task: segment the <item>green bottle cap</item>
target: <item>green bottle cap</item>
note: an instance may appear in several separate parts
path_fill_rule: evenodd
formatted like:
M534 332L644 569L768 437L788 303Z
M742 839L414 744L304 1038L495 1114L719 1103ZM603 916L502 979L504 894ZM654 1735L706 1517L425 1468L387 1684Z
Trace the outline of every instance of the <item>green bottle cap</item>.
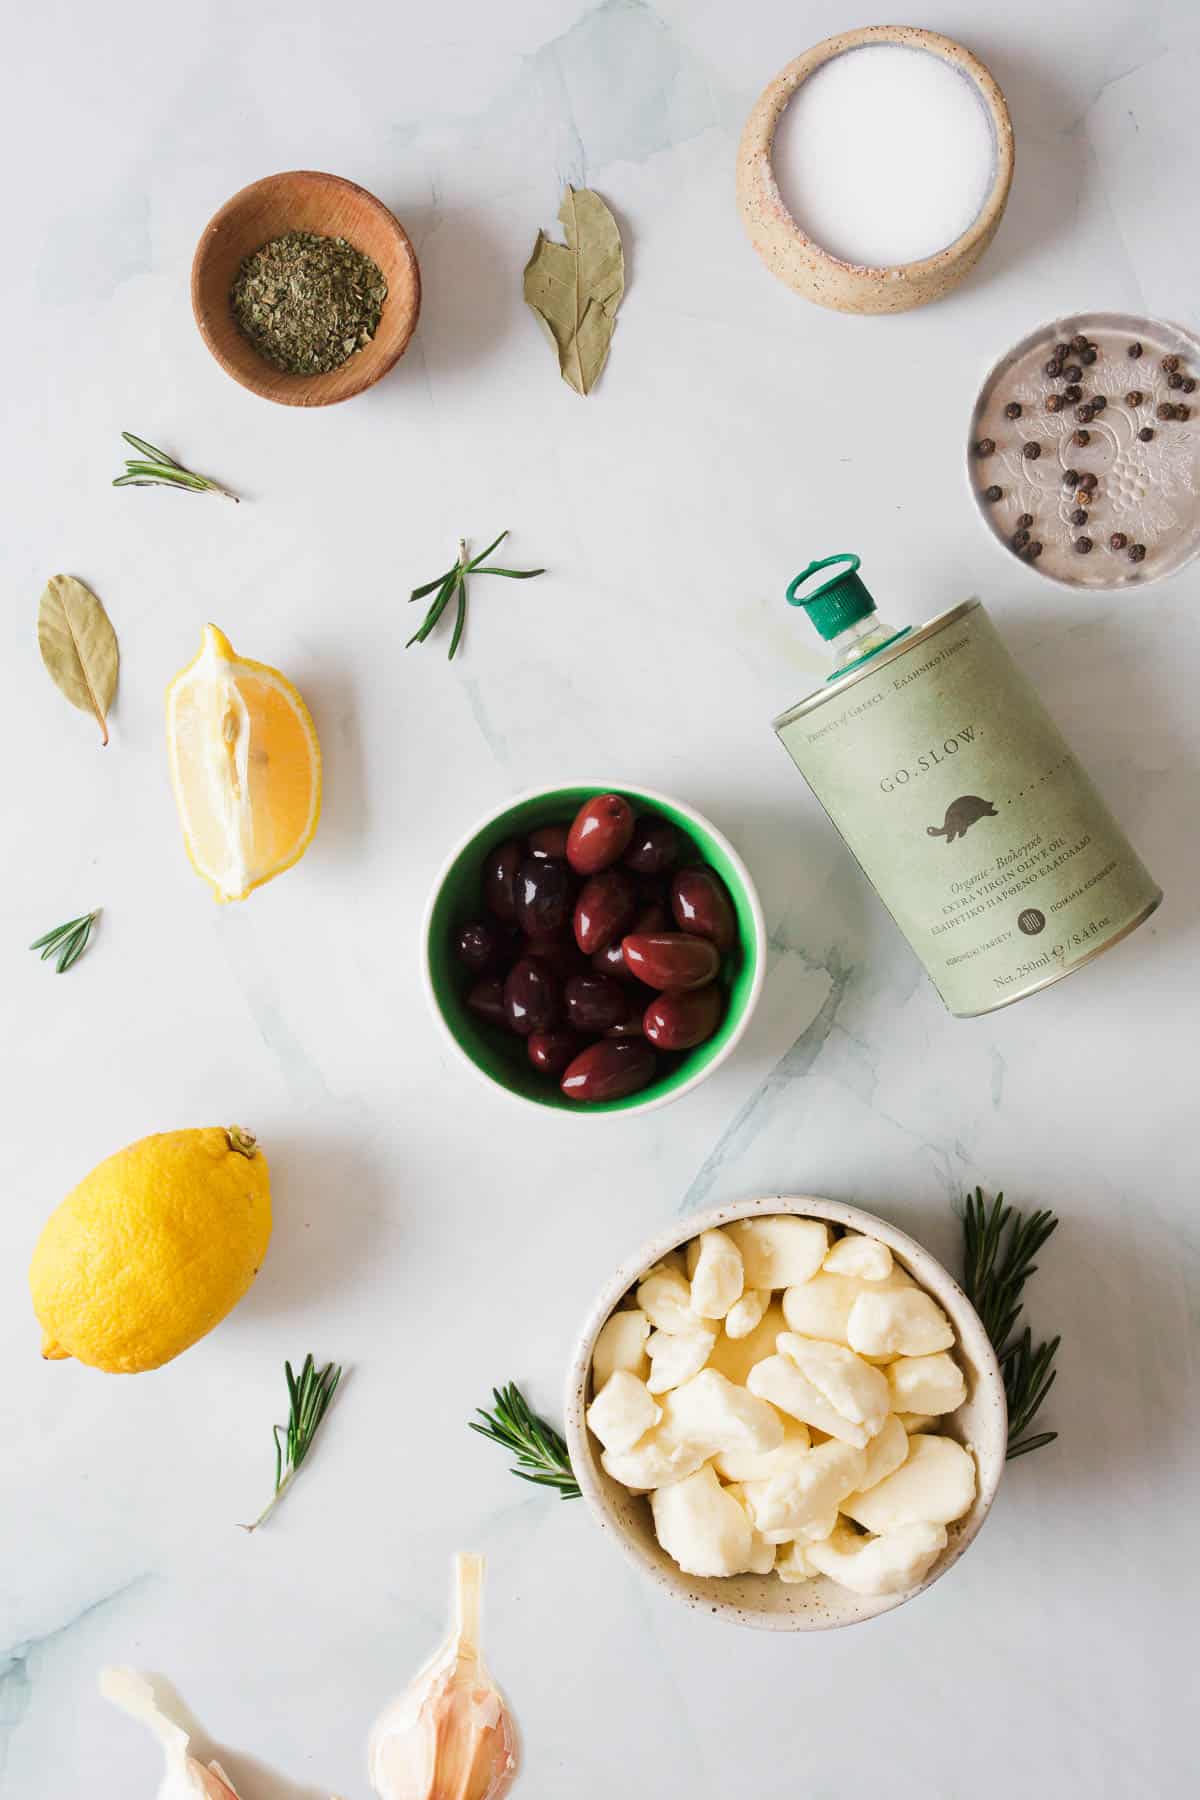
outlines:
M788 604L805 608L809 620L824 640L831 640L851 625L875 612L875 602L859 576L860 558L852 553L839 553L812 563L792 580L787 589ZM835 565L846 565L805 596L796 590L816 572Z

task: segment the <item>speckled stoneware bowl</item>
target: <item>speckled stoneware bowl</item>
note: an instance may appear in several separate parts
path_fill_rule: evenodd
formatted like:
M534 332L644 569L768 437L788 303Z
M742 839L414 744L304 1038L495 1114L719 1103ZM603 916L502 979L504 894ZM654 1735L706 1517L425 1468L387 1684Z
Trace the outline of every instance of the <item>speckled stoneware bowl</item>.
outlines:
M912 309L943 297L972 270L995 235L1007 202L1013 174L1014 150L1011 118L1002 92L987 68L963 46L940 34L908 26L873 26L842 33L823 41L789 63L763 91L745 126L738 153L737 194L743 221L753 246L772 273L806 298L831 309L858 314L886 314ZM991 188L977 217L958 238L930 257L890 268L847 263L805 235L783 203L772 165L772 151L778 122L797 89L821 66L848 51L879 44L892 44L931 53L954 66L974 84L991 122L994 142L994 173Z
M422 932L424 982L429 1003L448 1040L478 1076L523 1101L586 1121L647 1112L681 1097L709 1076L730 1056L746 1030L763 988L767 951L766 926L754 882L739 853L711 821L680 800L649 788L613 781L569 783L520 795L479 820L451 853L435 881ZM706 862L723 880L734 906L737 939L717 978L726 995L725 1012L713 1036L690 1051L661 1058L657 1079L633 1094L603 1103L581 1104L563 1096L557 1081L537 1074L530 1065L524 1040L485 1025L465 1005L469 982L452 949L455 928L482 912L480 869L487 851L504 840L549 823L569 824L584 801L612 792L623 794L638 813L656 813L673 822L685 841L688 861Z
M825 1630L861 1622L903 1605L946 1573L970 1545L987 1516L1005 1466L1007 1410L1000 1368L979 1317L959 1285L929 1251L882 1219L852 1206L811 1196L769 1196L722 1206L673 1223L619 1269L600 1294L588 1318L571 1363L565 1401L566 1437L572 1464L586 1502L601 1527L650 1578L687 1605L740 1625L783 1631ZM977 1493L969 1513L949 1527L949 1545L922 1583L906 1592L876 1597L858 1596L822 1577L792 1586L772 1576L700 1578L684 1574L656 1542L648 1501L615 1483L600 1466L598 1445L586 1428L585 1411L591 1397L590 1370L596 1336L618 1304L660 1258L704 1231L741 1218L785 1214L822 1219L835 1226L875 1236L887 1244L898 1261L944 1310L956 1331L955 1355L966 1376L967 1401L944 1422L944 1430L972 1449L977 1464Z

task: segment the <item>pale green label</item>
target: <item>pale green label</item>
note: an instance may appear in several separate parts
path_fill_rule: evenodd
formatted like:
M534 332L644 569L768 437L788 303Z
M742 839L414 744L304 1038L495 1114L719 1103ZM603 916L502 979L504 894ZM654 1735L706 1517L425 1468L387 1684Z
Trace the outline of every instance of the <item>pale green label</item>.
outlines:
M1015 666L983 608L974 602L831 687L817 704L800 706L776 725L782 741L917 954L952 1013L983 1013L1072 969L1146 917L1162 895L1029 684Z

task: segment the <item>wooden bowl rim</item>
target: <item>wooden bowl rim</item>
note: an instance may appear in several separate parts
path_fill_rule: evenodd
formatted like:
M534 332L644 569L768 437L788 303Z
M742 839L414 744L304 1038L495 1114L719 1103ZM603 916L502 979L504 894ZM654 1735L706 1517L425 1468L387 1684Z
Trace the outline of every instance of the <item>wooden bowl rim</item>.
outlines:
M339 403L368 389L390 371L406 350L419 320L422 297L420 268L413 244L403 225L376 195L348 178L317 170L299 169L276 172L243 186L212 215L200 235L191 265L190 291L193 316L206 346L223 370L247 390L276 403L303 407ZM279 390L268 385L270 378L284 375L249 345L264 373L260 384L228 357L209 327L209 311L201 304L200 289L204 263L216 234L245 203L265 189L284 187L299 180L314 182L328 190L341 190L360 198L375 213L384 229L393 236L410 272L411 312L407 329L381 362L360 372L359 377L336 393L321 398L321 383L333 384L346 365L319 375L293 377L297 388Z

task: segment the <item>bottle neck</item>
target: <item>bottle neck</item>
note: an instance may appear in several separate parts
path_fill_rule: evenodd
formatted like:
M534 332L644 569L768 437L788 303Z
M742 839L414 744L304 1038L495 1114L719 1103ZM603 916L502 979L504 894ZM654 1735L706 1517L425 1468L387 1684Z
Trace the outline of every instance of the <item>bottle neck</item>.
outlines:
M826 643L833 662L833 669L827 680L836 679L850 668L868 659L893 642L906 635L910 627L897 629L873 613L856 621Z

